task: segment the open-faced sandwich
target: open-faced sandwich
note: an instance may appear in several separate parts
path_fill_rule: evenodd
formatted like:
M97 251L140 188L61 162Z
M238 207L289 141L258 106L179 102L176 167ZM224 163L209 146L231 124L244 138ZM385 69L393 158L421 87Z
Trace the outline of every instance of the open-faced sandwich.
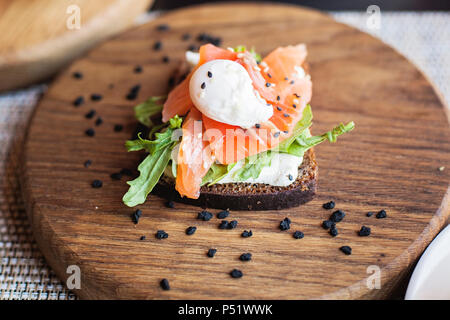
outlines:
M210 44L201 46L198 53L186 52L186 59L191 67L183 79L172 78L176 82L167 97L152 97L135 108L137 119L151 129L148 136L125 142L128 151L144 150L149 153L139 166L140 177L128 182L130 188L122 199L127 206L135 206L144 202L151 191L172 199L215 208L262 210L293 207L311 200L317 188L318 168L312 147L326 140L334 143L338 136L353 129L354 123L342 124L319 136L312 136L309 129L312 123L312 112L309 104L312 93L312 83L305 61L307 53L305 44L277 48L262 60L254 51L243 47L223 49ZM158 125L154 120L162 113L162 117ZM178 75L184 73L180 68Z

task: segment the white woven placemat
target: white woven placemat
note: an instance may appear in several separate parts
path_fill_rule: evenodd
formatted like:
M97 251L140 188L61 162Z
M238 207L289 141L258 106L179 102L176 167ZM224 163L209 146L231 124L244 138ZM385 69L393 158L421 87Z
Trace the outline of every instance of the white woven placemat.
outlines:
M45 89L45 84L24 90L0 95L0 260L0 299L73 299L74 297L56 277L46 264L31 234L18 184L18 158L23 142L23 135L32 111L40 95ZM339 21L347 23L380 38L406 56L420 68L435 84L442 94L448 106L450 101L450 13L413 13L405 12L381 14L380 29L369 30L366 25L367 17L366 13L346 12L330 13Z

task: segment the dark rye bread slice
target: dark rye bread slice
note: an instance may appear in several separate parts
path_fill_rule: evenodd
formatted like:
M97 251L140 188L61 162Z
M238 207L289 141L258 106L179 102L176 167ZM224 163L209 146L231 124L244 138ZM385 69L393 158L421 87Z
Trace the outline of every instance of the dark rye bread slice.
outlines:
M163 176L152 192L167 199L199 206L206 208L210 208L240 210L274 210L298 206L311 200L315 194L317 189L318 167L315 158L314 150L310 149L305 153L303 161L299 169L299 174L297 180L287 187L278 187L265 184L239 183L216 184L209 187L204 185L201 189L201 193L198 199L183 198L175 191L173 182Z

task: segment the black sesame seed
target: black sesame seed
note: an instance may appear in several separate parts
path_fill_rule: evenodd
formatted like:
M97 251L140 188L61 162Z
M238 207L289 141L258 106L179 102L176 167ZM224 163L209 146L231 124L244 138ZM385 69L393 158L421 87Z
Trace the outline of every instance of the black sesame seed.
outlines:
M166 279L162 279L160 283L161 288L164 290L170 290L170 285L168 280Z
M195 45L189 45L187 49L190 51L198 51L199 48Z
M164 239L168 238L169 234L162 230L158 230L156 234L155 235L156 238L159 239Z
M131 217L132 221L136 224L138 223L140 218L142 215L142 210L138 209L132 213Z
M198 33L196 40L201 42L203 41L207 41L209 37L206 33L200 33L199 35Z
M284 80L287 81L289 80L288 77L284 77Z
M328 220L324 220L322 223L322 227L327 230L335 226L335 223L332 221Z
M130 88L129 92L126 96L127 101L128 100L132 100L136 99L139 93L141 86L142 85L138 84Z
M92 161L90 160L86 160L84 163L84 167L87 168L92 164Z
M359 236L369 236L371 233L371 228L364 226L363 225L358 233Z
M292 106L295 110L297 108L296 104L293 104Z
M239 222L235 220L231 220L233 221L230 221L227 227L229 229L233 229L237 227L238 223Z
M141 73L143 70L142 66L138 65L136 67L135 65L134 72L135 73Z
M174 201L170 200L165 203L165 204L167 208L174 208L175 206Z
M276 134L275 132L273 136L276 138L280 135L280 132L276 132Z
M270 78L272 78L272 75L269 73L267 73L267 76Z
M93 182L91 184L92 187L95 188L101 188L103 184L101 180L93 180Z
M369 217L373 216L374 212L367 212L366 216Z
M103 96L100 94L93 93L95 94L91 94L91 100L94 101L98 101L102 100Z
M209 70L207 73L207 76L210 78L212 78L212 74Z
M301 98L299 97L301 96L296 93L294 93L294 96L297 98Z
M291 182L293 180L293 176L290 174L289 173L288 178Z
M169 56L163 56L162 60L164 64L165 63L169 63L170 61L170 60Z
M277 110L280 111L282 111L282 108L278 106L277 105Z
M241 271L237 269L233 269L230 274L232 278L241 278L243 275L242 271Z
M261 125L257 123L256 125L255 123L255 126L258 130L261 126Z
M290 115L286 113L284 113L283 116L286 117L290 117Z
M78 107L82 105L83 103L84 105L84 98L83 96L79 96L73 101L73 105L76 107Z
M220 219L224 219L228 217L229 215L229 211L227 210L222 210L224 211L219 211L221 212L217 213L217 218Z
M122 178L122 174L119 172L117 173L112 173L110 176L112 180L120 180Z
M266 85L266 87L270 87L271 85L272 84L268 82L264 85Z
M376 218L379 219L386 218L387 216L387 214L385 210L381 210L376 214Z
M338 210L334 212L333 212L331 216L330 215L330 220L337 223L343 220L344 216L345 218L345 214L342 210Z
M229 222L225 220L221 221L219 225L219 229L227 229L229 224Z
M75 71L77 72L73 72L73 74L72 74L74 78L78 79L82 79L83 78L83 74L81 72Z
M158 41L156 41L153 46L153 48L156 52L157 51L161 50L162 46L162 42Z
M201 85L201 89L205 89L206 85L204 81Z
M87 136L91 137L95 136L95 132L94 129L90 128L86 130L85 133Z
M250 261L252 258L252 254L250 253L243 253L240 257L239 259L242 261Z
M140 239L142 241L146 239L146 236L141 236Z
M337 230L336 226L332 226L330 229L330 234L331 236L336 237L338 234L338 228Z
M244 230L241 235L242 237L247 238L252 236L253 234L251 230L247 231L248 230Z
M197 228L195 226L191 226L186 229L186 234L189 235L193 235L196 231Z
M102 124L103 123L103 119L100 117L98 117L95 122L95 125L98 126Z
M277 101L280 101L281 97L279 96L276 97Z
M85 118L90 119L94 117L96 113L96 111L94 110L90 110L86 115L85 113Z
M283 133L288 134L290 132L288 130L284 130Z
M329 210L329 209L333 209L335 207L335 203L334 201L330 201L328 202L323 204L323 208Z
M296 231L293 233L293 237L296 239L300 239L304 238L304 233L300 231Z
M199 211L197 218L197 219L205 221L209 221L213 216L213 214L211 212L204 210L200 212Z
M133 176L132 170L125 168L124 168L119 172L123 175L130 176Z
M175 79L173 76L169 78L168 83L169 87L173 87L175 84Z
M214 249L212 248L208 250L207 255L208 257L213 258L215 255L217 251L217 249Z
M291 80L290 83L292 85L295 83L294 80Z
M166 31L170 29L170 26L167 24L161 24L159 25L155 28L159 31Z
M119 124L117 124L114 126L114 130L115 132L119 132L123 130L123 125Z
M186 33L182 35L182 40L185 41L189 40L191 37L192 36L188 33Z
M348 246L343 246L341 247L340 248L340 249L343 253L347 255L351 255L352 251L352 248Z
M286 217L285 219L281 221L279 227L282 231L289 230L290 228L291 221L290 219Z

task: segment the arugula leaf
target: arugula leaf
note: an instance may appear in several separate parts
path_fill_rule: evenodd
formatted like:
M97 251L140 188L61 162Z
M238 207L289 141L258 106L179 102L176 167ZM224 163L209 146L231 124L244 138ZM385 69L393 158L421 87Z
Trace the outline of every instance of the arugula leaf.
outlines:
M132 207L145 202L146 198L159 180L168 164L171 159L171 154L172 150L177 143L172 138L174 131L181 127L182 121L181 117L175 116L166 125L165 131L155 133L155 140L142 139L139 132L138 139L129 141L125 144L128 151L146 150L149 154L141 163L138 167L140 174L138 178L127 182L131 187L123 197L123 201L127 206Z
M288 138L279 144L278 148L280 152L289 153L291 153L289 151L291 146L295 141L297 137L298 136L305 132L312 124L313 115L312 114L311 106L308 104L303 111L301 120L297 122L297 123L294 128L292 135Z
M235 163L231 164L225 165L214 163L213 163L210 168L206 175L203 177L202 182L202 186L206 184L210 186L216 183L221 180L224 176L228 174L230 171L235 165Z
M262 61L261 55L255 52L254 47L252 47L250 51L249 51L252 55L254 58L258 63ZM240 45L234 48L235 53L236 52L243 52L247 51L246 47L242 45Z
M151 97L147 100L139 104L134 108L135 112L135 116L139 122L143 124L148 127L152 127L153 123L150 118L155 115L161 112L164 105L156 103L162 99L166 97L164 96L154 96L156 97Z
M243 167L238 170L234 173L234 178L239 181L243 181L247 180L251 178L255 179L258 178L263 168L271 165L271 161L275 153L270 151L266 151L258 154L254 156L248 157L245 159Z

